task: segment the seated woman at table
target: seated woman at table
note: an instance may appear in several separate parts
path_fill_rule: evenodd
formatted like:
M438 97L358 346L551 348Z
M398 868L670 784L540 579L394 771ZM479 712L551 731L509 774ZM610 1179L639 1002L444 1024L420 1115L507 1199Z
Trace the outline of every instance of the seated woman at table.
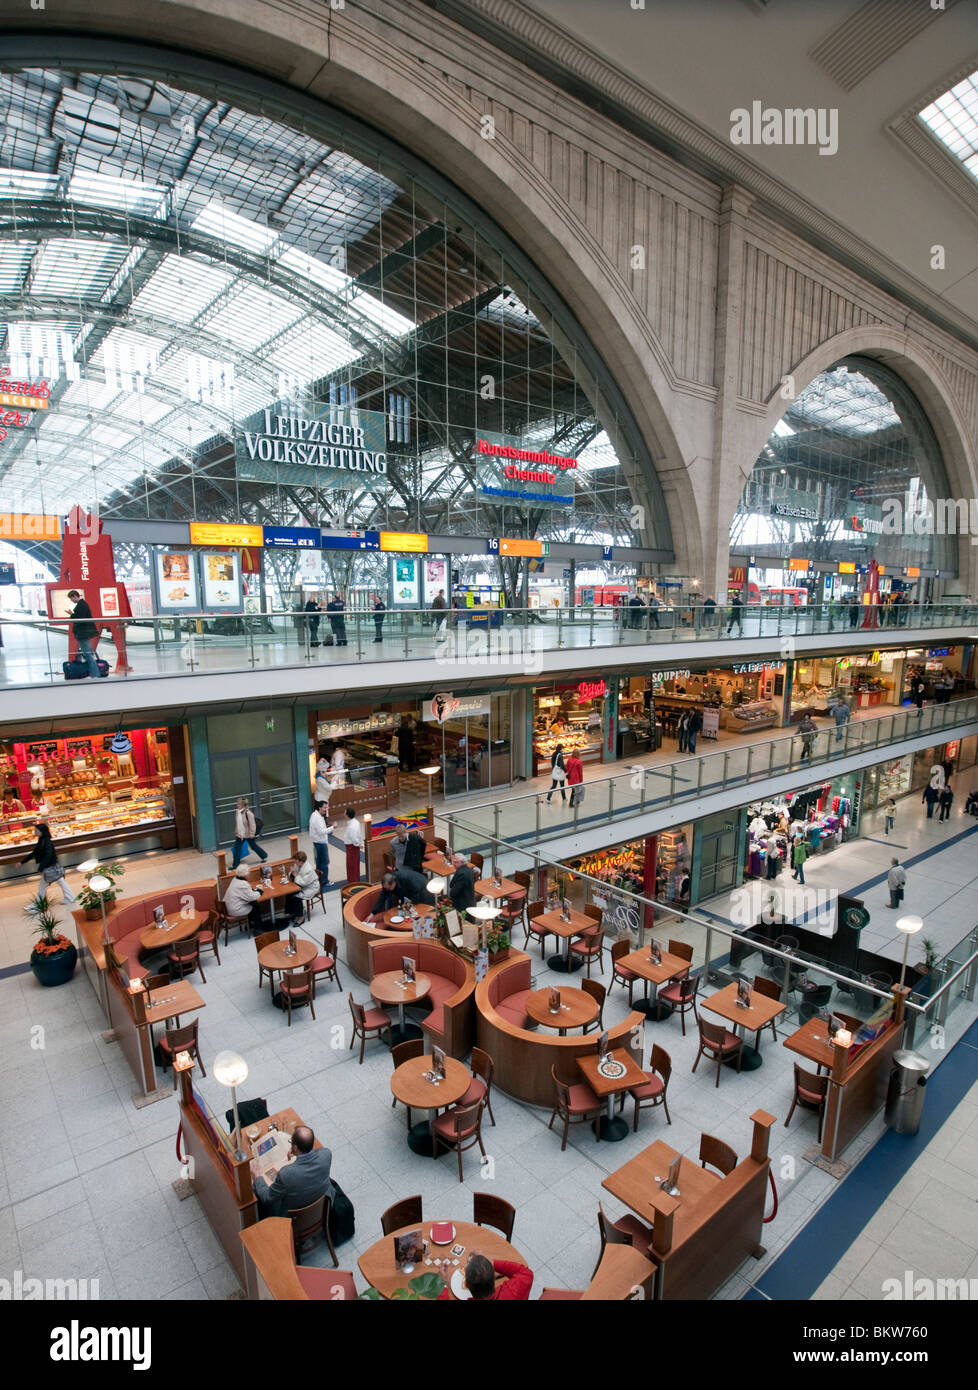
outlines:
M294 923L304 919L304 904L318 896L322 891L316 870L308 860L306 853L300 850L293 861L288 876L299 887L299 892L290 895L288 901L289 914Z
M261 900L261 890L250 883L248 867L241 864L236 870L226 890L223 901L229 918L233 920L249 918L251 928L261 930L261 916L258 904Z
M380 889L368 915L365 920L368 924L372 924L386 912L398 906L401 900L401 892L398 886L398 877L395 873L388 871L383 874Z
M414 870L404 867L396 876L397 887L401 897L415 904L423 904L434 906L437 902L427 888L427 882L423 874Z
M525 1265L509 1261L498 1260L490 1261L486 1256L474 1251L470 1256L465 1266L464 1283L473 1301L505 1301L528 1300L534 1277L533 1272ZM437 1301L449 1300L449 1288L446 1283ZM504 1276L497 1288L495 1281L497 1275Z

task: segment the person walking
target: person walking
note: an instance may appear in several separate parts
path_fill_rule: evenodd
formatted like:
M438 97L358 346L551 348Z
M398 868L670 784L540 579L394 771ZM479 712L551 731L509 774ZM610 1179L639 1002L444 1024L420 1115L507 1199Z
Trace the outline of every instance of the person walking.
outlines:
M808 849L803 836L799 837L795 842L792 848L792 863L793 869L792 876L795 880L804 885L805 881L804 872L804 865L808 856Z
M34 858L41 876L44 895L52 884L58 883L65 904L69 905L75 901L75 895L67 882L64 869L58 860L55 846L47 823L41 820L36 827L36 843L19 862L23 864Z
M890 898L889 909L895 909L902 903L907 876L905 869L901 866L897 858L891 858L891 866L887 875L887 884Z
M551 802L554 791L559 789L562 801L566 803L567 798L564 786L567 775L563 754L563 745L559 743L552 754L551 763L551 787L547 795L547 803Z
M327 801L317 800L310 818L308 829L313 848L315 869L318 875L322 887L326 888L329 883L329 856L328 837L332 828L326 821Z
M844 701L840 700L834 706L832 712L836 727L836 742L842 742L846 725L852 716L848 706Z
M640 611L644 606L642 598L636 593L631 596L628 602L628 627L631 629L637 629L641 627L642 617Z
M849 626L850 630L856 628L859 619L860 605L859 601L855 594L852 594L847 598Z
M338 647L348 645L345 624L345 601L342 591L335 593L332 600L326 606L326 611L329 615L329 621L335 643Z
M402 717L402 721L397 730L397 736L398 744L397 753L400 769L405 772L413 772L415 760L414 737L414 726L410 719Z
M373 619L375 627L375 633L374 644L383 642L383 626L386 613L386 608L381 596L377 594L373 608Z
M729 609L729 619L726 630L728 635L735 623L737 626L739 635L743 636L743 601L741 592L738 589L735 593Z
M697 738L703 726L703 713L697 706L689 715L686 732L686 752L691 755L695 754Z
M447 629L447 604L445 595L443 590L439 590L431 604L431 612L437 616L433 618L437 636L443 635Z
M321 607L318 601L310 596L304 606L304 612L309 615L307 621L310 646L316 647L320 646L319 633Z
M716 605L716 601L711 595L703 602L703 626L712 629L715 623Z
M690 717L690 712L687 710L682 712L678 721L677 728L678 751L682 753L687 751L687 740Z
M802 749L799 761L810 760L812 751L818 732L817 726L810 714L806 714L799 726L799 735L802 741Z
M72 631L75 638L80 656L86 664L89 676L97 678L107 678L108 672L102 673L98 667L97 658L92 646L92 641L98 638L98 628L94 622L91 608L78 590L72 589L67 596L74 606L70 615L72 622Z
M344 828L343 838L346 849L346 877L348 883L356 883L360 881L361 875L361 852L364 841L363 828L362 822L358 819L354 807L347 807L346 812L346 824Z
M896 816L896 804L893 798L889 797L884 804L884 833L887 837L893 828Z
M580 805L584 797L583 774L583 763L575 750L567 760L566 764L567 782L571 789L570 806Z
M946 783L939 795L940 814L939 821L945 821L949 819L951 806L954 798L953 791L949 783Z
M911 686L911 694L913 702L917 710L918 715L922 715L922 709L924 700L925 686L925 682L919 674L914 677Z
M238 797L236 802L235 823L235 836L232 855L232 870L236 870L242 858L253 852L264 862L269 856L258 842L257 837L261 829L261 824L252 811L244 797Z
M938 789L929 783L924 789L921 800L927 804L927 819L932 819L935 805L939 802L940 793Z

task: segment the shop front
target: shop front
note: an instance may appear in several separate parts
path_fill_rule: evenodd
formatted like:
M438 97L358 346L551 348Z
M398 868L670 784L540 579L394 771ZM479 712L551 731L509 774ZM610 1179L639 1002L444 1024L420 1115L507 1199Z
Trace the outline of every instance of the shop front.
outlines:
M682 714L697 707L703 715L702 739L717 739L722 732L740 732L767 728L780 725L785 675L784 662L739 662L725 668L713 668L703 671L685 669L652 672L649 683L656 719L665 734L675 734Z
M829 853L855 833L854 812L858 815L859 783L851 776L812 785L797 792L776 795L762 802L751 803L746 809L746 833L744 839L744 871L747 878L758 879L776 878L786 867L790 872L790 847L797 836L803 836L809 855Z
M111 860L147 851L190 846L193 842L191 789L188 779L185 734L182 726L96 732L92 734L0 743L0 766L4 789L14 793L0 815L0 881L36 873L36 864L18 862L35 843L37 823L47 820L61 863L68 867L92 858Z
M552 754L558 746L562 747L565 760L574 751L584 764L601 761L602 745L603 711L607 688L603 677L595 676L584 678L571 684L553 684L537 688L534 693L533 749L534 760L533 773L536 777L550 772Z
M602 908L604 927L613 934L653 927L652 908L648 909L645 922L640 921L642 909L629 895L638 894L684 911L689 907L694 826L689 824L570 859L548 876L548 890L559 897L567 897L573 907L582 910L588 903Z
M421 702L419 716L423 731L422 738L429 764L441 766L443 794L447 797L512 784L512 753L511 736L512 698L509 693L492 693L456 695L450 692L439 692Z
M413 736L417 723L417 705L413 702L373 707L367 705L311 711L309 715L309 778L314 801L325 797L329 802L329 817L334 820L350 805L360 814L388 811L398 803L401 793L400 751L402 744L407 760L413 764ZM426 780L418 775L417 780L422 785Z

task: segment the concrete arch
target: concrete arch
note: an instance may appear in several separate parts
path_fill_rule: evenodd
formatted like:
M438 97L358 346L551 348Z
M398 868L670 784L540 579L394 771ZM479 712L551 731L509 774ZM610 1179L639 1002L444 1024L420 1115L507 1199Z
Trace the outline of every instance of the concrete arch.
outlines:
M302 15L283 18L282 6L261 0L146 0L134 15L128 0L112 0L94 9L84 0L59 0L58 22L61 33L47 38L30 16L11 15L11 29L30 24L29 42L6 37L0 57L5 64L82 66L99 60L122 68L132 38L132 71L165 80L190 82L209 68L241 96L242 104L301 114L304 104L311 120L320 102L346 113L402 145L410 131L410 154L443 176L510 234L568 307L585 341L594 347L634 423L643 475L630 481L635 498L649 516L664 505L679 573L701 572L710 545L687 462L704 453L700 416L694 420L673 390L670 369L626 285L576 214L514 143L502 137L484 140L472 105L453 88L415 36L386 32L376 16L353 5L325 13L323 21ZM591 400L600 415L607 412L608 399ZM639 544L651 542L638 532Z
M796 396L820 374L845 357L856 356L876 360L898 376L914 394L933 430L941 452L950 488L955 497L978 497L978 458L965 415L939 362L911 334L883 325L869 325L847 330L826 340L784 372L794 378L794 392ZM765 414L752 417L743 433L742 472L746 480L788 403L777 389L766 402ZM978 571L978 558L965 537L958 540L958 571L961 582L974 592ZM726 517L727 535L739 500L739 493Z

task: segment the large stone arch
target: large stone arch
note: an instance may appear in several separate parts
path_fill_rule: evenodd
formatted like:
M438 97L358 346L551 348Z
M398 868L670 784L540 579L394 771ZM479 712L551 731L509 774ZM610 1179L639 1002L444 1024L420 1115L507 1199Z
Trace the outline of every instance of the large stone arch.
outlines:
M855 356L877 360L898 376L915 395L930 424L939 445L952 494L956 497L978 497L978 458L963 409L937 359L911 334L882 325L868 325L844 331L823 341L815 349L784 370L792 379L793 394L797 396L821 373L843 358ZM724 509L721 515L721 541L728 534L743 486L772 431L789 404L779 388L767 400L763 414L742 417L737 461L728 461L728 476L739 480L731 503L731 488L724 488ZM966 536L958 539L958 573L965 590L974 593L978 587L978 559Z
M69 66L98 60L156 77L187 81L216 65L242 96L288 110L290 89L297 107L304 97L342 109L405 147L462 191L512 237L562 298L598 355L631 415L652 471L632 484L636 500L649 508L665 505L678 573L694 574L702 571L710 541L705 535L706 516L693 485L690 462L709 455L710 402L675 393L671 369L622 278L574 212L513 142L501 136L484 140L477 112L438 68L438 55L394 26L404 16L394 12L389 32L370 11L354 5L287 11L274 0L146 0L136 9L129 0L109 0L94 9L86 0L58 0L58 34L48 35L31 8L4 17L9 31L0 48L0 61L38 67L49 61ZM20 26L26 31L23 41L10 34Z

